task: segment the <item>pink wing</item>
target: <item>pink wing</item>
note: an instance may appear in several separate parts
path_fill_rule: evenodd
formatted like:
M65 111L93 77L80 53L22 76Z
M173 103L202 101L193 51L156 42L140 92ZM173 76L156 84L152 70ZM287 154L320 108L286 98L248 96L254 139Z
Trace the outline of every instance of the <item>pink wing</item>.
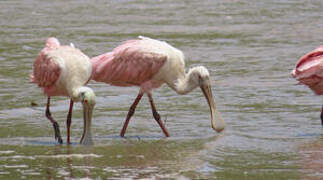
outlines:
M53 60L47 54L43 52L40 52L34 63L34 68L33 73L31 76L31 81L37 84L41 87L49 87L53 86L59 77L61 70L58 64Z
M313 51L301 57L297 64L295 69L292 72L292 76L302 83L308 86L317 94L322 95L323 93L323 46L321 46Z
M105 82L113 85L122 86L132 86L134 85L139 86L145 82L151 80L153 76L157 73L167 60L167 56L159 53L152 52L144 48L144 47L139 40L130 40L117 47L111 52L92 58L93 70L93 74L92 78L96 81Z
M49 52L52 50L56 49L60 46L59 41L55 38L52 37L47 39L45 49L41 50L34 63L33 73L30 76L31 83L32 82L38 84L38 86L45 88L49 88L54 85L57 80L59 77L61 69L60 68L58 64L49 56Z

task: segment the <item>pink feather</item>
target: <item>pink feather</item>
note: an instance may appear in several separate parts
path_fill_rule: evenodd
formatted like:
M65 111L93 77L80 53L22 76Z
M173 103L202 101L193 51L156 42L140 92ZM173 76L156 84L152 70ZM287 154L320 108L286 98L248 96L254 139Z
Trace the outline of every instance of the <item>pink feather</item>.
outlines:
M125 42L116 48L111 52L97 56L91 59L93 71L92 72L92 79L96 81L103 82L118 86L141 86L149 82L151 83L151 88L145 89L149 90L154 87L158 86L162 83L154 82L150 82L151 79L159 70L163 66L167 59L167 56L157 53L148 51L144 43L141 42L144 40L130 40Z
M41 50L34 63L33 73L31 75L31 82L38 84L39 87L45 88L49 88L54 85L57 80L59 77L61 70L59 66L56 62L51 59L50 55L50 51L56 48L60 47L58 40L55 38L49 38L46 43L46 47L42 50Z
M316 94L321 95L323 94L323 46L322 46L307 54L300 58L297 64L295 69L292 72L292 76L298 80L301 83L306 85L313 90Z

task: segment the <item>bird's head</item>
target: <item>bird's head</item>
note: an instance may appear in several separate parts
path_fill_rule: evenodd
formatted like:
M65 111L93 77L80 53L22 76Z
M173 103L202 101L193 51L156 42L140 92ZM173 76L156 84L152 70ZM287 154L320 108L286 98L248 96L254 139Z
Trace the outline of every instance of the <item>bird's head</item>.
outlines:
M217 110L215 102L213 96L211 86L209 71L204 67L203 66L199 66L192 69L191 69L189 73L191 77L190 80L194 82L191 83L196 85L200 87L209 105L210 110L211 114L211 124L212 128L218 132L220 132L224 129L225 125L225 124L220 114Z
M90 106L94 107L96 103L96 96L92 89L87 87L82 87L81 91L80 92L80 100L83 106Z
M95 94L91 88L85 87L79 87L75 92L73 98L76 101L81 101L83 108L83 115L84 123L83 134L80 143L84 145L92 145L93 143L91 132L91 126L93 110L96 103L96 98Z
M96 103L96 96L94 92L91 88L83 86L77 89L73 92L73 96L72 97L73 101L77 102L81 102L84 107L84 105L88 106L92 106L94 107Z
M190 77L189 80L191 82L187 83L193 85L191 86L199 87L207 85L210 85L210 75L208 70L203 66L197 66L199 67L195 67L189 70L189 73L188 73Z

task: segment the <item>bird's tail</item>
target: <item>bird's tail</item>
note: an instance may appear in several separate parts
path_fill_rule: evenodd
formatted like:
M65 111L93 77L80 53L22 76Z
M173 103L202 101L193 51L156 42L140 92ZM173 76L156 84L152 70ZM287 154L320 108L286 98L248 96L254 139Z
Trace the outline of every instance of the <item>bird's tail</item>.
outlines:
M95 80L96 81L98 76L104 72L106 70L104 70L108 64L114 57L113 52L109 52L107 53L93 57L92 59L91 57L92 68L92 72L91 79Z
M46 43L46 47L51 49L52 48L56 48L60 46L60 43L57 38L53 37L51 37L47 39Z

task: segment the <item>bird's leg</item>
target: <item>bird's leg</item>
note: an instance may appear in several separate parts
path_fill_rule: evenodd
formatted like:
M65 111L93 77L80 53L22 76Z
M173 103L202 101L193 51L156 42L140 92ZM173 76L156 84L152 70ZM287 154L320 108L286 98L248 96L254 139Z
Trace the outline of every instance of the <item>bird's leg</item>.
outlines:
M151 106L154 119L155 119L161 128L166 137L169 137L169 134L166 128L163 123L160 119L160 115L159 114L156 110L152 97L151 93L149 93L151 92L147 93L147 95L149 98L150 104Z
M323 127L323 104L321 110L321 116L320 114L321 119L321 123Z
M124 135L126 131L126 129L130 120L130 119L134 113L136 108L136 107L141 99L143 95L143 92L140 91L137 97L134 102L131 106L129 110L127 115L126 120L120 133L120 136L123 137L124 137Z
M50 120L53 125L55 133L55 139L58 140L58 141L61 145L63 142L63 141L61 137L58 123L52 118L49 107L50 105L50 97L48 97L46 109L46 117Z
M70 106L68 114L66 123L67 127L67 144L70 144L70 129L71 123L72 113L74 101L71 99L70 102Z

